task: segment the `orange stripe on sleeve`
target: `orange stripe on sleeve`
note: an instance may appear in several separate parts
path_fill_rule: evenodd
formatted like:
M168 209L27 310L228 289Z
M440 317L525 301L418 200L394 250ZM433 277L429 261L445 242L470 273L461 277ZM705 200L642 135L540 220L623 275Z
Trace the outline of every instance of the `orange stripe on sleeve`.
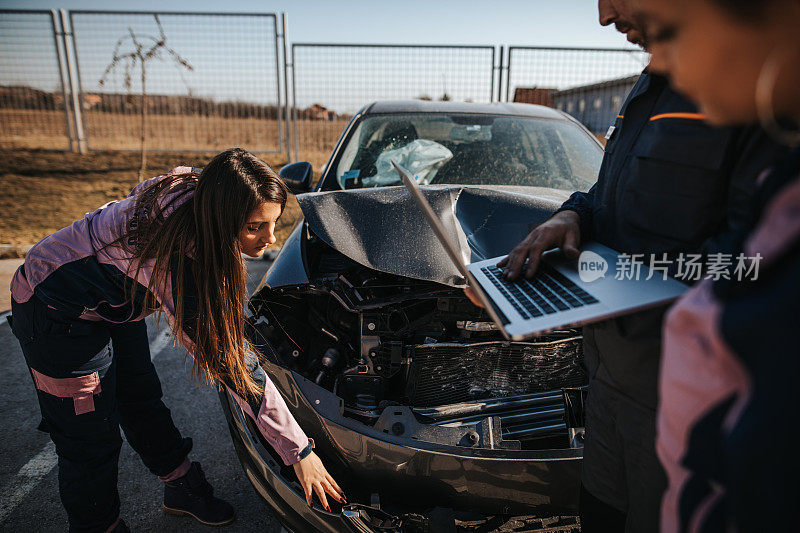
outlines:
M624 119L624 115L619 114L616 118L619 119Z
M649 120L652 121L669 118L685 119L696 120L704 120L707 118L705 114L695 113L676 112L672 113L665 113L652 116Z

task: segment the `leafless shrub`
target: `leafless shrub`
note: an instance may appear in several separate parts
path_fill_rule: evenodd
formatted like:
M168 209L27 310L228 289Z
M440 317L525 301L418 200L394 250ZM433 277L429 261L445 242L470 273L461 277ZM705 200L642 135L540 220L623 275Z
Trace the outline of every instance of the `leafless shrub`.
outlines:
M146 136L147 94L146 87L148 62L154 59L162 59L165 51L174 64L185 85L186 81L183 76L183 70L193 71L193 66L174 50L167 45L167 38L157 14L153 14L154 19L159 31L159 36L136 34L129 26L128 34L123 36L117 41L111 59L99 81L99 85L103 88L109 75L120 67L124 68L123 75L123 85L130 94L132 87L132 78L137 66L140 70L141 88L141 135L140 139L141 155L141 164L139 172L139 180L144 179L146 170ZM123 51L124 47L130 51Z

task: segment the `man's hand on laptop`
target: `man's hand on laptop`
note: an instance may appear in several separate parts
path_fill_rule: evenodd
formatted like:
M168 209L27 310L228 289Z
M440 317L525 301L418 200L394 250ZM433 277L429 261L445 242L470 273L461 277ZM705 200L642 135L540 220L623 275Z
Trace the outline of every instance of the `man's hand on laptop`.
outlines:
M542 254L547 251L559 247L569 258L577 258L580 254L578 247L580 243L580 219L577 212L566 210L558 213L532 230L530 234L496 265L502 268L507 279L511 280L515 279L524 272L525 277L531 279L535 273Z
M568 257L575 258L579 257L580 229L580 219L576 212L567 210L558 213L537 227L502 260L498 263L498 267L504 267L505 276L509 279L516 279L528 259L528 264L525 270L525 276L530 279L535 273L540 257L545 251L555 248L560 247ZM473 304L479 307L485 307L471 288L467 286L464 290L465 294Z

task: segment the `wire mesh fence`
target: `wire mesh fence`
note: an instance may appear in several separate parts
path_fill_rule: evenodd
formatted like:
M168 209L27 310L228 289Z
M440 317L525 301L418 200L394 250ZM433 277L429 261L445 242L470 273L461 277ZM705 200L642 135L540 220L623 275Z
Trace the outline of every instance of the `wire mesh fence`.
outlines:
M291 87L285 85L289 68L281 50L277 17L271 14L180 13L73 11L60 17L49 11L0 10L0 148L68 149L85 143L93 150L139 150L143 137L149 151L216 151L238 145L255 152L288 152L293 143L293 160L309 160L318 168L324 163L348 120L363 106L377 100L417 99L486 102L501 100L540 104L564 110L599 135L608 128L649 57L643 51L628 49L589 49L534 47L509 47L506 59L502 46L472 46L300 43L291 45Z
M293 107L295 152L299 160L311 161L317 168L325 162L342 130L353 115L363 106L377 100L393 100L406 99L488 102L493 100L495 48L491 46L380 45L335 44L292 44L293 83Z
M45 149L70 150L70 125L64 79L60 58L56 15L50 11L0 10L0 149Z
M613 122L625 98L650 58L644 51L631 49L596 49L509 47L506 97L507 101L522 102L549 106L565 111L576 118L595 134L603 134Z
M216 151L241 145L254 152L280 152L284 141L278 48L277 20L274 14L168 13L72 11L70 15L80 87L80 103L89 148L97 150L134 150L139 148L143 131L149 151Z

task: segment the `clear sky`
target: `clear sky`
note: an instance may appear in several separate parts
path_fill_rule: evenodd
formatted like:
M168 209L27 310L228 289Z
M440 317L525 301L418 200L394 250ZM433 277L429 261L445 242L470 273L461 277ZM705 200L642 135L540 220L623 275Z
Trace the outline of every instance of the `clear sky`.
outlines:
M529 45L612 47L627 47L627 42L611 28L601 28L597 21L597 2L589 0L407 0L400 2L373 0L246 0L235 2L223 2L208 0L139 0L132 2L101 0L0 0L0 6L7 8L42 9L153 10L242 12L286 12L289 18L289 38L295 42L326 42L447 44Z

